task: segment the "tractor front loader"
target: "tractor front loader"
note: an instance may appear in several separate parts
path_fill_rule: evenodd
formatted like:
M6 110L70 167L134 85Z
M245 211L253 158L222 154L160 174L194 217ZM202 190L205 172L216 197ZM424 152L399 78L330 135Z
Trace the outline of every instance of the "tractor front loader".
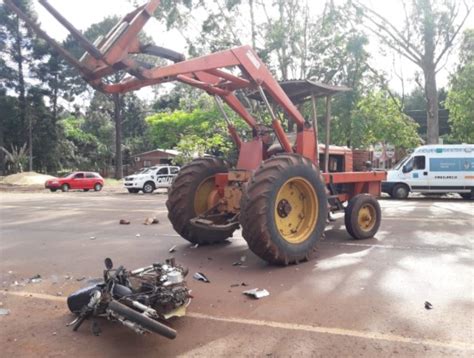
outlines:
M320 172L316 119L315 113L312 124L307 123L290 98L297 102L312 97L314 106L316 96L315 87L307 86L289 94L285 92L251 47L243 46L187 60L176 52L149 44L139 43L138 33L159 6L159 0L151 0L126 16L103 38L91 43L45 0L38 0L71 34L87 52L77 60L45 33L16 6L13 0L4 0L6 6L10 8L72 65L76 67L91 86L104 93L122 93L165 82L178 81L202 89L214 97L227 123L229 134L239 151L238 163L232 168L225 160L213 157L200 158L183 167L172 186L167 203L168 216L175 230L184 238L192 243L205 244L220 242L230 237L240 225L244 238L253 252L267 262L285 265L309 259L324 231L329 211L345 210L345 225L350 235L357 239L371 238L378 231L381 218L380 207L375 197L380 194L380 183L386 177L384 172L357 172L331 173L328 169L329 120L327 120L324 173ZM253 96L263 103L272 120L270 127L259 123L237 96L237 92ZM250 126L252 139L246 142L242 139L223 109L224 102ZM166 66L154 67L136 59L135 55L141 53L157 56L174 62ZM294 140L286 134L278 115L278 109L296 125ZM120 83L108 84L103 78L118 71L125 71L130 75ZM338 90L327 85L325 94L328 98Z

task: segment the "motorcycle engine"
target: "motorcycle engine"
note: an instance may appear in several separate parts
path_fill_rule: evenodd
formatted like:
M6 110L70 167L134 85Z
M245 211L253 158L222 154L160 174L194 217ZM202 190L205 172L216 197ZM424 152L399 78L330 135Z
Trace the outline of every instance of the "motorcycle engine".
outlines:
M151 279L146 281L142 281L138 291L140 294L137 298L138 301L155 309L159 314L164 315L184 305L186 305L191 297L189 290L186 286L184 279L188 271L181 266L168 264L154 264L153 267L156 275L153 283Z

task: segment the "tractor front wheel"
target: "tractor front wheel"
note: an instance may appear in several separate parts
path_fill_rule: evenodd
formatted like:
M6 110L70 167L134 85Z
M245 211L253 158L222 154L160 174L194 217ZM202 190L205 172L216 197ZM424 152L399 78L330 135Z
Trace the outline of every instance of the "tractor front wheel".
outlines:
M286 265L309 259L325 229L327 214L327 199L325 185L316 166L309 160L297 154L282 154L268 159L254 172L242 196L240 220L243 236L252 251L268 263Z
M168 217L174 228L183 238L195 244L211 244L220 242L232 236L235 228L230 228L227 230L213 230L212 228L196 227L191 224L190 220L204 213L210 209L209 197L215 188L215 175L219 173L224 173L228 172L228 168L223 160L213 157L207 157L194 160L182 168L174 180L169 192L166 204L168 211Z
M379 229L381 221L381 208L376 198L368 194L359 194L349 200L348 204L345 210L345 224L347 232L356 239L365 239L372 238Z

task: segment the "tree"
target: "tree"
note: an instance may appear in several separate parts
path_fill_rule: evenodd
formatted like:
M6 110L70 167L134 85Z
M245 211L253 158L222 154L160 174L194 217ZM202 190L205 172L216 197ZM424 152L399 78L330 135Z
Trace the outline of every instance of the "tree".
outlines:
M24 137L28 139L29 165L29 171L33 170L33 124L30 116L27 115L27 92L30 84L26 81L28 71L34 66L34 47L37 45L28 27L13 13L4 5L4 4L0 4L0 59L1 87L13 90L18 94L18 120L23 131L27 133ZM36 17L30 0L16 1L16 5L33 19L37 18Z
M5 158L7 163L10 163L10 171L13 173L23 172L23 167L28 160L27 151L27 142L21 147L17 147L12 144L10 152L4 147L0 145L0 150L5 154L6 158Z
M451 0L440 1L428 0L411 0L410 10L403 1L406 16L404 26L400 29L383 16L356 0L353 4L356 14L365 17L364 26L371 32L380 39L382 43L399 53L419 67L423 74L427 114L427 142L434 145L439 141L438 94L436 78L437 73L443 65L442 61L449 55L457 37L473 7L472 2ZM464 8L464 15L460 14Z
M400 112L399 107L387 93L382 91L369 93L361 99L353 111L353 124L352 135L353 147L367 148L369 146L380 142L392 144L399 148L412 148L417 146L422 142L417 133L417 125L411 118Z
M463 40L460 53L460 63L455 74L451 77L450 84L446 106L450 112L451 140L457 142L474 143L474 29L469 29L464 32Z

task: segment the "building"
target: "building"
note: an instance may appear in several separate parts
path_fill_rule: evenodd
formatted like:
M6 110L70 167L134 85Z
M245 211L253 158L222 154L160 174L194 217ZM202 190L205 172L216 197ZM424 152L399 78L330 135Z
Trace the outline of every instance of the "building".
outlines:
M130 166L131 171L136 171L142 168L147 167L154 166L162 164L171 164L173 158L177 156L179 152L175 150L161 149L156 149L154 150L137 154L130 157L131 159Z

